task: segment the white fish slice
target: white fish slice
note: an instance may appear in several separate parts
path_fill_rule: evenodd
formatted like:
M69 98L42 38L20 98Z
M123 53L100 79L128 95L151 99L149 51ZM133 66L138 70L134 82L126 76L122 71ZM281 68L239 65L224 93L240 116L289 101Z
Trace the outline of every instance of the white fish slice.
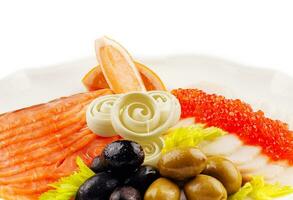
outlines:
M257 156L250 161L246 163L242 163L244 164L238 166L238 167L242 174L243 173L249 173L260 170L262 168L268 164L268 160L269 160L267 156L259 155Z
M171 128L170 129L170 130L182 127L185 127L190 126L195 124L195 120L192 116L191 118L187 118L179 120L179 121L176 125Z
M247 163L251 161L261 153L261 149L260 147L245 145L239 148L234 152L231 155L227 156L228 159L237 165L241 165Z
M253 173L244 174L244 176L249 175L259 175L264 177L266 181L269 181L275 178L281 174L284 170L285 169L284 166L282 166L278 164L269 164L265 166L259 170L252 172Z
M285 170L279 175L269 182L275 183L278 182L283 185L288 185L293 186L293 167L288 167L287 169L283 169Z
M241 147L242 143L242 142L237 136L230 134L229 134L218 138L211 142L207 144L202 146L201 150L208 156L215 155L227 156L234 152L239 148Z

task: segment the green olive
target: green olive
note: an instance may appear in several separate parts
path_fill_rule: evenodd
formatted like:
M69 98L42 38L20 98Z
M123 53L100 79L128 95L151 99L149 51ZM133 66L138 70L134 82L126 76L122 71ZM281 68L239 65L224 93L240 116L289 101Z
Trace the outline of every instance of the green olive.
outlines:
M179 200L180 198L180 190L178 186L176 184L169 180L165 178L159 178L150 185L146 192L144 196L144 200Z
M198 176L187 183L185 184L184 189L185 194L188 200L227 200L227 192L222 183L215 178L205 175L198 175Z
M229 195L234 193L238 191L240 188L242 184L242 176L240 172L236 166L229 160L225 159L226 158L215 156L213 156L208 158L207 166L205 170L202 173L216 178L217 179L223 184L227 191Z
M199 149L190 147L186 147L184 148L178 148L170 151L162 155L158 163L158 168L162 176L177 180L185 180L189 178L197 176L199 174L205 169L207 161L207 158Z

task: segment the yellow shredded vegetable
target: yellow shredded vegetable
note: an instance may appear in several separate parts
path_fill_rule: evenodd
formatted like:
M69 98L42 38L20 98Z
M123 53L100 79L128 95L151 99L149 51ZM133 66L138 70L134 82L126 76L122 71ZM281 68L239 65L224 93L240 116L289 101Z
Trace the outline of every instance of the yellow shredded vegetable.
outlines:
M283 186L278 183L272 184L265 183L263 177L259 176L254 176L251 181L247 183L236 193L229 197L229 200L244 200L248 199L259 200L271 200L277 197L280 197L288 195L293 193L293 187L287 186Z
M50 184L50 186L54 189L44 193L39 197L39 200L69 200L73 198L76 194L79 188L86 180L95 175L95 174L83 161L80 157L77 157L77 158L76 162L79 168L79 170L71 175L70 176L61 178L58 182Z
M210 127L206 128L205 125L201 124L197 124L191 126L179 128L173 130L168 134L165 137L165 145L163 149L162 148L162 153L165 153L170 150L177 147L194 147L198 145L200 143L207 140L212 140L218 137L222 136L226 134L226 132L219 128L214 127Z

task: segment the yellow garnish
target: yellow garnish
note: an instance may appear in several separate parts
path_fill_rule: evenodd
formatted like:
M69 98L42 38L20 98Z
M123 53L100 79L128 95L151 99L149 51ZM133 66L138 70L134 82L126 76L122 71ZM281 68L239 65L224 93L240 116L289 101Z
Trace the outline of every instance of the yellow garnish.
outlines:
M76 194L79 188L86 180L95 175L95 174L83 161L80 157L77 157L76 162L79 168L79 170L71 175L66 177L61 178L60 180L55 183L49 185L55 189L49 190L49 191L42 194L39 198L39 200L69 200L73 198Z
M287 186L283 186L278 183L272 184L265 183L263 177L259 176L254 176L251 181L245 184L238 192L233 195L229 197L229 200L244 200L248 199L261 200L271 200L277 197L280 197L288 195L293 193L293 187Z
M165 145L162 151L162 153L166 153L167 151L171 150L176 147L194 147L198 145L200 143L207 140L212 140L217 138L226 134L226 132L219 128L214 127L210 127L206 128L205 125L201 124L196 124L198 125L194 125L186 127L178 128L171 131L170 133L165 136Z

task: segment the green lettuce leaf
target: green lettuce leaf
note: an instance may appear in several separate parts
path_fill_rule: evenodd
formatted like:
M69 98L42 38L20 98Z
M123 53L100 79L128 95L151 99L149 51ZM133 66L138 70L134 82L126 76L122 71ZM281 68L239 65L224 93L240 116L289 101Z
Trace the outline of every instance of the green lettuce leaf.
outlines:
M204 141L211 140L224 135L226 134L226 132L219 128L214 127L210 127L206 128L205 125L201 124L197 124L191 126L179 128L173 130L165 136L165 144L163 150L162 148L162 153L165 153L170 150L176 147L194 147Z
M283 186L278 183L273 184L269 184L264 181L263 177L259 176L254 176L251 181L247 183L236 193L229 197L229 200L244 200L248 199L261 200L271 200L275 198L285 196L293 193L293 187L287 186Z
M80 157L77 157L76 162L79 168L79 170L75 172L71 175L66 177L61 178L60 180L55 183L50 184L51 187L55 189L51 190L50 190L42 194L39 198L39 200L69 200L73 198L76 194L79 188L86 180L95 175L95 174L83 161Z

